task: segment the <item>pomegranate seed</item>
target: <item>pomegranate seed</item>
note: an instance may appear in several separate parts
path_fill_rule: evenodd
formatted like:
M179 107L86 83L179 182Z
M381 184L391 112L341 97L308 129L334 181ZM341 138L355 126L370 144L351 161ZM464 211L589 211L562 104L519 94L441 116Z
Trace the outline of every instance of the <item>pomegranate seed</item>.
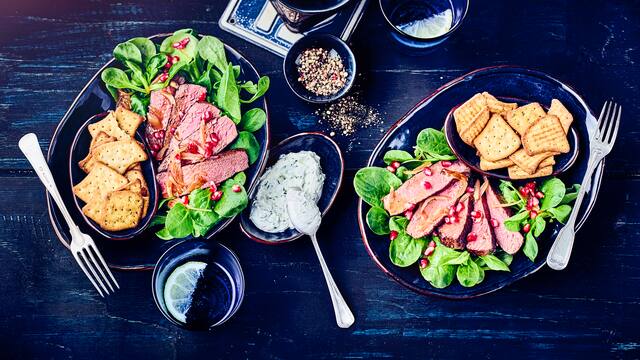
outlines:
M175 155L175 159L180 160L181 160L181 155L182 154L178 153Z
M490 218L490 222L491 226L495 228L499 226L499 224L498 220L492 218L491 220Z
M409 220L411 220L413 216L413 211L409 210L408 210L404 212L404 216Z
M480 218L474 218L473 221L473 223L479 223L483 220Z
M186 197L185 195L182 202L184 205L188 205L189 203L189 198L187 194Z
M483 215L481 211L477 211L475 210L470 213L470 214L472 217L477 219L482 218Z
M429 168L425 168L423 171L423 173L427 176L431 176L432 174L432 170Z
M396 169L395 168L391 166L387 166L386 168L389 172L394 173L395 173Z
M232 187L232 191L238 193L242 191L242 189L240 185L236 184L235 183Z
M209 137L212 143L217 144L218 144L220 139L219 138L216 133L211 133Z
M430 183L427 181L423 181L422 183L423 187L427 190L430 190L432 187L431 183Z
M533 207L533 202L532 198L528 198L527 201L527 207Z
M460 219L458 216L454 216L453 218L453 222L458 223L459 223Z
M464 204L459 202L456 206L456 212L461 212L465 208Z
M535 219L538 215L538 212L534 210L531 210L530 213L530 217L531 219Z
M451 163L453 162L449 161L444 160L446 161L441 161L441 163L442 167L446 167L445 168L450 166L453 164Z
M189 142L187 149L190 153L194 153L194 154L198 153L198 146L195 142L191 142L190 144Z
M209 148L206 148L204 152L204 156L207 157L207 158L212 156L213 155L213 151Z
M471 194L475 192L473 191L475 191L473 187L467 187L466 192Z
M391 166L395 168L396 169L397 169L401 166L400 162L396 161L393 161L391 164Z
M182 49L184 48L180 42L176 42L172 44L172 47L176 49Z
M536 185L535 181L533 181L528 183L524 186L531 189L535 189Z
M531 198L532 200L532 206L534 207L539 206L539 199L536 197Z
M526 224L525 224L523 228L523 232L528 233L530 231L531 227L532 226L528 223Z
M423 252L424 256L430 256L435 250L435 248L430 246Z
M213 201L217 201L220 200L223 194L223 192L219 190L216 191L211 194L211 198Z
M160 144L154 143L150 145L150 146L152 150L158 152L156 151L160 150Z
M450 224L451 222L450 216L449 218L448 216L444 218L444 220L446 224Z
M155 158L157 154L157 151L151 150L151 154L153 158L154 157Z
M398 232L394 230L393 229L390 233L389 237L391 241L395 240L398 236Z
M165 82L168 78L168 74L165 72L163 72L159 77L159 81L161 82Z
M545 198L544 197L544 193L543 193L539 191L535 193L535 197L539 199Z
M201 117L205 122L209 122L212 118L213 120L213 114L210 110L206 110L206 111L202 113Z
M422 269L426 268L429 264L428 260L426 259L421 259L420 262L420 268Z
M477 235L474 233L469 233L466 238L468 242L472 242L477 240Z
M190 42L190 38L187 37L182 40L179 42L185 46Z
M522 196L527 196L528 192L528 189L524 187L521 187L519 191Z
M407 203L407 205L405 207L405 211L411 211L415 209L416 205L416 204L411 203Z
M170 61L173 65L174 64L180 61L180 60L179 56L173 56Z
M198 100L201 102L206 100L206 93L207 92L203 93L200 95Z
M448 215L451 216L455 215L456 212L454 207L452 205L449 210Z
M169 69L171 68L173 64L169 61L170 62L165 63L164 68L168 70Z
M217 190L217 185L216 187L215 183L211 182L209 184L209 189L212 194L216 192Z
M433 247L434 249L437 245L436 242L432 240L432 241L429 242L428 247Z

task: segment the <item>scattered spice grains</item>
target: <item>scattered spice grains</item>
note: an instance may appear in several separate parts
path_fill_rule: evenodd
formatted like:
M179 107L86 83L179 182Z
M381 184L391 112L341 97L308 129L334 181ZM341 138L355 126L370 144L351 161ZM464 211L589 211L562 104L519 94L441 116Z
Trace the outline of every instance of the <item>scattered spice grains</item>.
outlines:
M298 80L306 89L314 94L322 96L326 96L335 94L345 86L348 75L343 63L342 59L335 50L328 51L322 48L311 48L303 51L296 61L299 76Z
M377 110L370 106L360 103L354 95L349 95L316 111L316 115L320 116L320 123L329 126L332 130L332 136L337 132L344 136L351 136L360 128L365 128L382 124L381 116Z

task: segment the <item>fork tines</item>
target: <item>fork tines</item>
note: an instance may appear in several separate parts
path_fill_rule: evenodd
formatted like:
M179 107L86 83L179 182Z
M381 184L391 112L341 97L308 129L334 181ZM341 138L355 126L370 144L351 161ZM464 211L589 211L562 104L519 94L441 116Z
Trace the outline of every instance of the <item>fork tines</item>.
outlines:
M85 243L85 246L80 247L71 251L77 263L101 296L104 297L105 294L109 295L115 291L114 286L119 290L119 285L103 258L97 249L94 244Z
M620 124L621 112L621 106L612 101L607 101L602 109L599 120L597 133L596 134L595 139L610 149L615 142Z

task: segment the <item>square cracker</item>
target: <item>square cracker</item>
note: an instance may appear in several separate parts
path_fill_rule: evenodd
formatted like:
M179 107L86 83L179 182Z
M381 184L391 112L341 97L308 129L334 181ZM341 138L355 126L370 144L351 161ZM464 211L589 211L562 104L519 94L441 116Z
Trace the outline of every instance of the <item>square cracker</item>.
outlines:
M518 149L521 144L520 138L515 132L500 115L494 114L489 121L483 130L474 141L475 146L482 157L490 161L497 161L506 158Z
M515 163L509 158L507 158L496 161L490 161L480 157L480 169L486 171L504 168L512 165Z
M490 112L488 108L486 108L478 114L474 120L470 123L468 127L462 130L459 134L462 140L468 145L473 146L473 141L480 133L484 128L488 122L490 118Z
M144 121L143 117L133 111L129 110L122 106L118 106L115 112L115 116L119 127L126 132L129 136L133 138L138 127Z
M556 164L554 156L550 156L542 161L538 166L539 169L549 166L552 166Z
M530 174L517 166L517 164L508 168L508 172L509 178L514 180L534 178L546 176L550 175L554 172L552 166L548 166L538 169L534 174Z
M509 112L506 119L510 126L518 132L518 134L523 135L529 127L537 120L547 114L540 104L534 102L515 109Z
M130 166L138 162L147 160L147 155L142 146L134 140L128 139L130 140L121 140L104 144L98 146L92 151L92 155L99 161L114 169L120 174L124 174Z
M556 154L552 152L545 152L534 155L528 155L525 149L522 148L510 155L509 157L518 167L527 172L531 174L535 173L542 161Z
M120 190L109 193L106 198L103 215L100 220L100 225L104 230L113 231L119 231L133 228L137 226L139 222L143 207L143 200L140 194L127 190Z
M92 137L96 137L100 131L104 132L113 137L119 140L124 140L132 138L126 132L119 127L114 112L110 111L106 117L99 121L88 126L88 129Z
M100 200L95 200L86 204L82 209L83 214L95 222L99 224L101 221L104 214L104 199Z
M109 167L99 162L97 162L87 176L78 184L73 187L73 191L76 196L86 203L88 203L96 199L101 199L106 196L109 192L114 191L128 183L127 178L121 175L117 172Z
M518 107L517 103L509 103L503 102L499 100L489 93L484 91L482 94L486 101L487 105L489 109L492 113L497 113L501 115L506 116L508 112L517 108Z
M548 114L553 115L558 117L561 123L565 133L567 133L573 121L573 116L560 101L556 99L552 99L550 108L549 109Z
M453 114L456 125L456 128L459 134L460 133L471 125L475 121L477 116L481 113L487 108L486 100L479 92L471 98L465 102L456 109Z
M137 192L139 192L143 199L143 211L141 217L145 217L147 213L150 200L149 190L141 170L134 169L128 171L124 174L131 184L133 184L129 189L137 189ZM135 181L139 183L139 185L135 185Z
M545 152L569 153L570 146L560 120L556 116L548 115L539 119L533 124L529 128L522 137L523 146L529 156Z
M89 173L95 164L96 162L91 153L91 152L95 147L103 144L109 142L115 141L115 138L102 131L100 131L96 136L92 138L88 155L82 160L78 164L81 169L86 173Z

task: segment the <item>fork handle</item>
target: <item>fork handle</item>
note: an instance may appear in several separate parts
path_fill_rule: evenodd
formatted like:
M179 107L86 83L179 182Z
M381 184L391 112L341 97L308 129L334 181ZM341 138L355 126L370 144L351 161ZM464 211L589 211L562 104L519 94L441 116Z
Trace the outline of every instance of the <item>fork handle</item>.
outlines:
M72 219L66 207L63 202L43 153L38 142L37 136L33 133L30 133L23 136L19 141L19 147L31 165L53 199L57 205L66 221L72 233L79 231L79 229Z
M548 266L555 270L563 270L568 264L570 258L575 237L575 224L582 202L587 191L587 186L591 184L591 179L597 166L604 157L597 151L590 159L580 189L569 218L564 226L558 234L551 248L547 257L547 262Z

